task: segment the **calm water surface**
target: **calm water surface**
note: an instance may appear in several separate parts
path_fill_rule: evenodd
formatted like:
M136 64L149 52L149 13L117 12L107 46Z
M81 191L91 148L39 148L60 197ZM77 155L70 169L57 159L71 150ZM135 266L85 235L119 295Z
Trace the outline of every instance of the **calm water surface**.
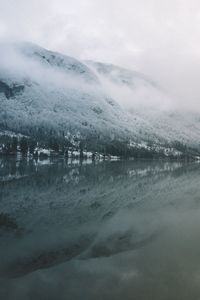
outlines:
M147 300L200 299L200 165L196 163L188 164L178 162L132 161L98 162L100 163L57 160L53 161L44 161L5 159L0 159L0 299L5 300L46 300L106 300L131 299Z

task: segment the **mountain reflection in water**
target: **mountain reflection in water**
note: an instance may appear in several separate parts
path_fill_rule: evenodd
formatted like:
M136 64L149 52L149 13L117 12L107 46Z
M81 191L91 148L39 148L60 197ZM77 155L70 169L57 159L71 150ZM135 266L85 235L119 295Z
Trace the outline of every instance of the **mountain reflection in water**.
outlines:
M45 161L0 159L0 293L1 299L69 299L102 299L200 299L200 256L200 218L200 169L199 164L189 164L178 162L130 161L100 162L52 160Z

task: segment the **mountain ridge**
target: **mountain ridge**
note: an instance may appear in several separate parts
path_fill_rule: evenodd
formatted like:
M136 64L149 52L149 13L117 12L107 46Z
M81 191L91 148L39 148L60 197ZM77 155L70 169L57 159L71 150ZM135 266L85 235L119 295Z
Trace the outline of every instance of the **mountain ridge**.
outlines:
M117 97L109 91L102 79L105 73L100 75L93 61L93 67L90 67L91 62L86 64L68 56L51 51L30 43L5 44L0 51L0 62L2 67L0 71L0 131L10 131L28 136L46 147L49 139L54 139L71 146L85 148L94 151L107 152L124 153L131 153L130 149L141 149L145 152L164 153L164 148L173 148L177 140L180 144L184 141L178 139L168 139L156 129L153 120L138 112L139 103L136 104L137 109L131 113L130 109L124 108ZM111 69L118 70L118 73L111 76L111 80L117 91L125 84L133 94L133 98L137 98L137 82L143 85L141 89L146 86L148 92L149 86L157 92L157 85L139 73L130 71L114 66L109 64ZM105 64L101 64L101 68L109 68ZM187 145L198 148L192 143ZM120 72L125 72L121 79ZM124 150L117 151L117 147ZM109 71L106 75L109 80ZM134 74L133 79L130 74Z

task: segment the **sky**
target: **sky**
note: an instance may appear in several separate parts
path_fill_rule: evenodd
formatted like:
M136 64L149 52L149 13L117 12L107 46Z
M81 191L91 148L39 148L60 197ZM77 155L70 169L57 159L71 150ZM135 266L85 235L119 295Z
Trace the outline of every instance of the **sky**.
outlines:
M33 42L52 50L55 50L80 59L89 59L111 63L142 72L158 82L169 92L184 102L188 102L195 107L199 105L200 93L199 79L200 75L200 0L194 0L27 0L0 0L0 38L25 40Z

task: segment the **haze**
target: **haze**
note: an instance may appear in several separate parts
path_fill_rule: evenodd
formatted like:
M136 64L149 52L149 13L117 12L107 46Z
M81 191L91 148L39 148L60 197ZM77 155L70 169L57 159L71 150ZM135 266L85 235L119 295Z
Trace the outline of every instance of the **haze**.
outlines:
M1 39L18 40L27 40L38 44L49 49L55 50L81 59L89 59L111 63L142 72L158 82L175 98L178 105L193 109L200 109L199 99L200 91L198 79L200 75L200 2L195 0L170 0L166 1L156 0L73 0L58 0L54 1L40 0L0 0L0 35Z

